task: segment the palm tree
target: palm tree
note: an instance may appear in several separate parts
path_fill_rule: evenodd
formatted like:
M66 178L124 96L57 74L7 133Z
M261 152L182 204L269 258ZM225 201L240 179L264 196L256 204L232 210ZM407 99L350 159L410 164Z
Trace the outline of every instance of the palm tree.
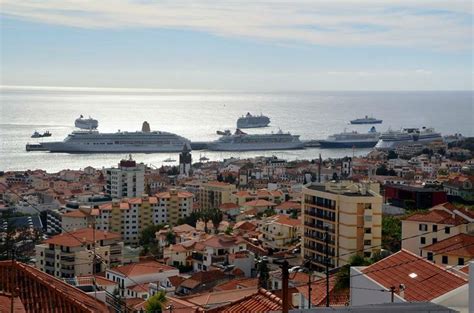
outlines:
M146 303L145 308L147 313L161 313L163 310L164 305L167 301L165 291L161 291L157 293L150 297Z

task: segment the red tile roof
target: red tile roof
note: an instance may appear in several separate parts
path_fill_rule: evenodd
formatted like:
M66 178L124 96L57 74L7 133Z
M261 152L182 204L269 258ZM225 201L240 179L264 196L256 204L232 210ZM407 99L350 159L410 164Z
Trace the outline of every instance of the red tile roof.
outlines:
M263 289L259 289L250 295L249 295L231 303L220 307L209 310L207 312L212 313L216 312L223 313L228 313L249 312L260 313L274 311L281 311L282 307L282 300L275 295L270 292Z
M470 257L470 258L474 257L474 235L465 234L461 233L438 242L422 248L423 250L433 252L437 254L454 255L459 256Z
M441 224L448 225L460 225L468 222L467 220L460 216L456 214L447 212L445 210L437 209L433 209L429 211L421 213L416 213L404 219L408 221L413 221L431 223Z
M0 291L0 312L7 313L24 313L28 312L26 311L24 306L19 297L14 297L13 300L13 310L11 310L12 300L12 296L10 293L6 293L2 291Z
M281 224L292 227L302 226L302 221L299 219L293 219L285 215L277 215L275 222Z
M238 209L240 206L236 204L232 203L222 203L219 207L220 210L225 210L223 211L234 209Z
M76 231L66 233L62 233L58 235L52 237L44 241L44 243L49 244L60 245L68 247L75 247L80 246L83 244L92 244L94 237L94 230L91 228L84 228ZM122 235L115 233L97 230L95 230L95 240L98 241L103 240L120 239Z
M258 284L258 278L243 278L239 279L234 279L216 286L214 289L215 291L230 290L245 288L253 288L251 287L257 288Z
M299 209L301 208L301 204L299 202L291 201L287 201L282 203L277 206L276 205L276 209L284 210L289 209Z
M203 271L195 273L189 278L183 281L180 285L181 286L187 288L192 289L200 285L201 284L213 281L227 277L228 276L221 271L219 270L210 270L208 271Z
M329 280L329 300L331 306L344 306L349 303L350 295L350 289L346 288L347 289L337 290L335 289L336 279L336 275L330 275ZM324 277L323 279L319 279L311 283L311 301L312 305L317 306L321 306L325 305L327 296L326 295L326 280ZM302 280L300 283L305 283L305 285L300 285L295 288L308 300L308 287L307 283L308 279L307 275L305 276L306 281Z
M72 217L83 218L89 215L80 210L75 210L73 211L62 214L64 215L61 216L66 217Z
M422 258L406 250L402 250L377 262L363 269L362 272L369 277L388 289L393 286L405 285L405 299L409 301L430 301L444 294L468 283L468 280L448 271L444 268ZM413 273L417 275L414 279L408 276Z
M178 270L176 268L154 261L144 261L142 262L134 263L126 265L120 266L108 270L106 271L115 272L127 276L138 276L142 275L153 274L159 272L174 270Z
M267 207L276 206L276 204L263 199L257 199L255 200L249 201L243 204L244 206L257 207Z

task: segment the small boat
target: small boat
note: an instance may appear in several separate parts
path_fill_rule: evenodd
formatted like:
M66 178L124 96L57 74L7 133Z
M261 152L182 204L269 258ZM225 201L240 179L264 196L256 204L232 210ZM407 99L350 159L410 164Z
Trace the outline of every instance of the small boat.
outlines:
M383 120L377 119L373 117L368 117L367 114L364 118L360 118L356 119L350 121L351 124L379 124L383 122Z
M222 131L218 130L215 132L219 135L224 136L229 136L231 135L231 131L227 129L227 130Z
M31 136L31 138L38 138L42 137L40 133L36 131L34 131L34 132Z
M52 134L48 131L47 131L42 134L36 131L31 135L31 138L35 138L50 137Z
M92 118L89 115L89 118L84 118L83 114L82 116L81 114L80 117L75 120L75 127L82 129L97 129L98 127L98 122L97 120Z
M202 162L205 161L209 161L210 159L204 156L202 158L201 156L199 160Z
M168 158L163 161L169 163L172 162L176 162L176 160L171 158Z

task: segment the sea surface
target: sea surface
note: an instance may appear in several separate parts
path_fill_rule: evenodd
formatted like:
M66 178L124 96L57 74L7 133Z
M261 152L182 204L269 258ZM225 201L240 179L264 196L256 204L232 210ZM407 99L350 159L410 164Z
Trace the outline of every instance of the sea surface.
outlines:
M283 92L265 93L201 90L150 90L71 88L21 88L1 87L0 92L0 171L13 170L42 169L52 172L64 169L79 169L90 165L98 168L116 165L125 154L72 154L25 151L25 144L34 142L63 140L74 128L74 120L81 114L99 119L99 131L106 132L141 130L142 121L149 121L151 129L173 132L194 141L209 141L217 139L216 130L230 129L234 131L237 118L248 112L268 115L271 119L271 126L263 129L244 130L250 133L275 132L279 130L299 135L304 139L323 139L332 134L346 130L364 132L369 131L370 125L350 125L349 120L367 115L383 119L383 124L376 125L378 131L407 127L433 127L444 135L460 133L466 136L474 136L473 91L439 92ZM226 152L192 151L194 162L204 155L213 161L231 157L245 158L260 155L269 156L273 155L290 160L317 158L320 152L324 158L367 154L368 149L328 149L313 148L304 150L248 152ZM163 163L166 158L178 159L178 153L133 154L133 159L157 167L174 163ZM42 132L49 130L54 136L42 139L29 138L35 130Z

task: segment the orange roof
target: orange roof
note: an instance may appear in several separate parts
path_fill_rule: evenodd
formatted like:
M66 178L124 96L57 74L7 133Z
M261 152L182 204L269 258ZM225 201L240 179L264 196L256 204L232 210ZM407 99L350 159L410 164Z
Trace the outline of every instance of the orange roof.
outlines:
M224 210L225 212L225 210L238 209L240 206L234 203L222 203L219 207L220 210Z
M212 181L205 183L206 185L215 186L230 186L231 184L224 182L215 181Z
M186 224L182 224L177 226L176 226L172 228L173 232L177 233L188 232L195 232L196 230L195 228L190 225Z
M63 214L63 215L61 216L66 217L83 218L89 215L85 213L80 210L75 210Z
M27 312L20 298L18 297L14 297L13 300L13 312L11 309L12 301L12 297L11 293L7 293L2 291L0 291L0 312L9 313L25 313Z
M124 200L126 201L130 204L141 204L143 202L142 198L129 198Z
M186 198L193 197L193 194L189 192L181 191L178 192L178 197L181 198ZM155 195L157 196L155 197L160 198L170 198L171 196L170 192L162 192Z
M329 300L331 306L345 306L349 302L350 292L348 288L340 290L335 290L336 276L335 274L329 276ZM324 277L323 279L319 279L311 283L311 301L312 305L317 306L321 306L325 305L327 297L326 294L326 280ZM308 276L306 273L306 277L301 277L301 286L297 286L296 288L307 300L309 295L307 281L308 283Z
M260 313L274 311L281 311L282 307L282 300L278 297L270 292L264 289L260 288L249 295L232 302L232 303L209 310L207 311L212 313L216 312L223 313L251 312ZM236 292L235 290L232 292Z
M215 248L226 248L234 246L240 243L245 242L241 237L230 236L220 234L222 235L216 235L209 238L202 242L201 243L206 246L209 246Z
M230 290L246 288L257 288L258 284L258 278L243 278L239 279L234 279L216 286L214 289L216 291Z
M276 209L299 209L301 208L301 204L299 202L291 201L287 201L282 203L277 206L276 205Z
M402 250L377 262L363 269L362 272L370 278L374 280L381 285L388 289L392 286L398 286L401 284L405 284L405 299L411 302L415 302L430 301L444 294L468 283L468 280L448 271L444 268L406 250ZM416 277L412 278L408 275L415 273Z
M106 286L117 285L118 283L101 276L97 275L95 275L95 283L99 286ZM83 276L77 276L76 278L78 282L78 285L92 285L94 282L94 276L90 275L85 275Z
M154 261L145 261L141 262L125 265L106 270L108 271L118 273L127 276L138 276L142 275L153 274L159 272L174 270L178 270L176 268Z
M465 234L461 233L438 242L422 248L423 250L433 252L437 254L444 254L469 257L471 258L474 257L474 235Z
M302 221L299 219L293 219L285 215L277 215L275 222L281 224L292 227L302 226Z
M127 287L127 289L130 289L132 291L136 291L134 292L139 293L148 292L149 288L149 283L141 283L143 284L139 284Z
M238 197L245 197L250 196L250 193L249 192L245 190L240 190L242 191L235 192L234 195Z
M236 229L243 230L252 231L256 229L256 225L248 221L240 221L235 224L233 228L235 231Z
M250 201L249 201L245 203L244 202L244 206L258 207L263 207L276 206L276 204L263 199L258 199Z
M403 219L409 221L423 222L440 224L451 225L458 225L463 224L469 222L459 215L454 213L450 213L442 209L434 208L430 209L430 211L421 213L417 213L407 217L407 218Z
M94 235L94 230L91 228L84 228L73 232L63 233L52 237L44 241L44 243L49 244L60 245L70 247L75 247L80 246L83 244L89 244L93 243ZM95 240L98 241L102 240L119 239L121 238L120 234L105 231L95 230Z
M217 305L221 306L238 300L255 293L257 289L253 288L248 288L244 289L239 289L219 291L209 292L188 296L181 298L196 305L203 307L208 307ZM223 277L227 276L223 274Z

